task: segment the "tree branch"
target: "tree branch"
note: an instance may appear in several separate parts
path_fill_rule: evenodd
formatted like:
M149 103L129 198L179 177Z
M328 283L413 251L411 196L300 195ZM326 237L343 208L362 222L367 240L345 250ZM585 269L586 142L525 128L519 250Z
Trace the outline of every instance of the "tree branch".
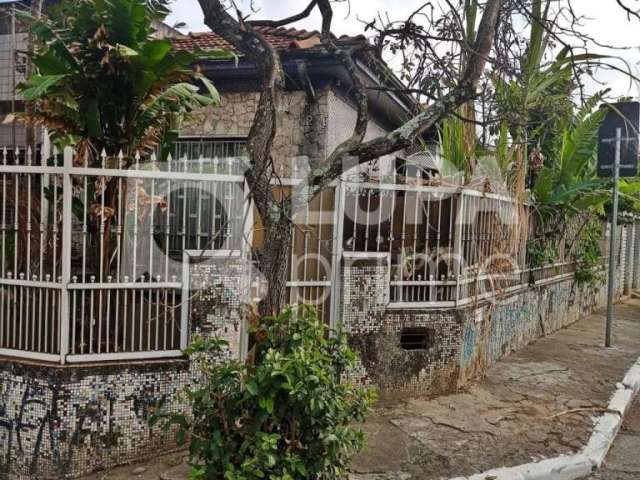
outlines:
M260 20L248 21L248 23L255 27L258 26L263 27L272 27L276 28L290 24L308 17L318 1L312 0L303 11L297 14L277 21L271 20Z
M331 165L338 158L347 153L362 142L366 134L368 125L369 115L368 99L365 86L360 77L355 63L352 56L352 51L348 51L338 48L333 40L331 29L331 25L333 12L329 0L318 0L317 3L322 16L322 43L329 53L334 55L343 66L347 72L353 84L353 93L356 101L357 115L356 122L351 136L337 146L327 159L325 163Z
M270 183L273 171L271 159L271 148L276 132L277 103L280 92L284 86L284 75L278 53L263 37L244 21L241 14L237 11L238 21L231 16L220 0L199 0L205 19L205 24L237 49L255 61L263 79L260 95L254 119L247 140L247 147L252 167L246 173L247 179L256 203L256 207L265 222L270 221L269 208L273 201L273 197Z
M390 154L412 145L415 139L438 122L450 115L462 105L475 97L478 84L485 68L486 62L492 47L501 5L504 0L487 0L476 39L460 82L447 94L430 105L423 111L395 130L385 135L366 142L359 142L345 150L342 143L330 156L331 161L325 170L311 172L307 182L311 187L311 195L321 190L334 180L340 176L343 171L343 162L349 157L357 157L358 163L364 163L379 157Z
M638 18L636 19L640 19L640 15L639 11L635 10L635 11L626 5L624 4L622 0L616 0L619 6L626 12L628 20L632 20L631 19L632 16Z

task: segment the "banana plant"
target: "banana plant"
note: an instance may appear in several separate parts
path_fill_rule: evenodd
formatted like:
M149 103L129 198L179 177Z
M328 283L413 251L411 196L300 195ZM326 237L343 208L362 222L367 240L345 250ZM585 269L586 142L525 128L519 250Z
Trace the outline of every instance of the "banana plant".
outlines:
M165 0L65 0L46 17L36 18L25 14L23 20L30 23L36 49L29 53L36 72L18 87L27 102L33 102L35 108L18 116L22 121L47 127L54 143L78 146L77 150L96 160L103 147L112 155L122 149L127 157L137 150L152 150L175 136L175 128L185 116L196 109L219 103L219 96L215 88L197 69L197 63L206 59L230 58L231 54L223 50L199 51L194 53L174 50L170 40L154 38L153 23L165 18L168 12Z
M162 155L170 152L169 144L177 137L177 129L185 117L198 108L219 104L219 95L213 85L199 72L197 64L203 60L229 58L232 54L223 50L188 52L175 50L170 40L155 38L154 23L163 20L168 13L167 0L64 0L43 18L24 15L22 20L29 23L34 41L34 49L28 53L35 71L19 86L19 92L34 107L19 115L19 119L29 124L45 126L53 143L59 146L75 146L75 164L99 164L103 149L112 157L122 150L126 167L137 151L144 152L159 149ZM75 197L73 211L86 223L104 221L102 262L107 266L111 260L108 255L115 210L122 204L117 200L127 194L126 185L122 192L116 178L100 178L96 183L102 189L89 189L89 201L95 205L77 205L81 200Z

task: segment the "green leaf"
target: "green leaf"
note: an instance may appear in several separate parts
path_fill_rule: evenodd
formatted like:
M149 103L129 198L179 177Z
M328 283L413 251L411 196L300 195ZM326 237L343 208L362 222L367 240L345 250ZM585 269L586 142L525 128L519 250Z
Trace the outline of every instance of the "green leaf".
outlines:
M41 55L35 56L31 61L38 70L41 75L65 75L73 73L73 66L56 56L52 50L50 50Z
M119 44L116 48L120 55L126 58L133 57L137 57L140 55L139 52L128 46Z
M44 96L51 88L69 76L66 74L59 75L34 75L30 77L24 85L24 88L20 88L20 92L21 92L26 101L32 101Z
M265 408L267 411L267 413L272 414L274 409L274 403L273 398L269 397L268 399L267 397L265 404Z
M145 60L147 67L152 67L164 59L169 53L172 49L172 45L171 41L167 39L163 39L147 43L143 49L142 54Z
M258 388L255 382L251 381L252 382L248 382L246 386L248 392L255 396L258 392Z

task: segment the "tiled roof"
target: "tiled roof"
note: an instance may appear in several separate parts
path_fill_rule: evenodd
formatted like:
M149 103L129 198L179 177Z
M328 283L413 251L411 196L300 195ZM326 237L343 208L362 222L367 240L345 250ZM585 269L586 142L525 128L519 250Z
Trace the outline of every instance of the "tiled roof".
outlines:
M269 43L278 50L309 49L320 44L320 33L316 31L310 31L292 28L253 27L262 34ZM231 49L230 45L221 37L217 34L212 32L204 32L200 33L191 33L187 36L173 39L174 44L177 49L192 51L197 49L206 50L217 48L224 48ZM339 43L343 43L364 40L364 36L354 37L343 36L337 39Z

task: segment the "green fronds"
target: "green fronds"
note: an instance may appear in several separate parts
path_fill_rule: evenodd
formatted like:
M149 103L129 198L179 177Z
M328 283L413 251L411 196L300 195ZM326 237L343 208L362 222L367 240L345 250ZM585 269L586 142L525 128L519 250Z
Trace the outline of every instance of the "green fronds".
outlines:
M439 133L440 137L441 155L444 161L442 174L446 177L450 177L462 173L464 180L468 180L471 174L471 159L468 158L465 140L466 138L465 126L462 120L456 117L451 117L442 122Z
M610 195L609 187L606 182L596 176L596 157L597 151L598 131L605 114L604 110L598 110L587 113L588 105L585 105L574 117L566 121L564 129L560 134L562 140L557 143L558 147L554 153L554 161L548 162L538 176L533 191L543 216L572 214L578 212L601 207ZM593 105L595 101L588 102Z
M153 21L166 17L168 1L163 0L64 0L49 18L36 18L25 16L33 32L35 49L31 56L36 72L18 88L26 100L34 102L41 119L22 117L25 121L38 121L48 124L53 141L59 143L70 138L85 139L97 148L113 152L123 148L130 152L139 149L151 149L164 142L163 137L170 127L169 121L205 106L219 104L220 97L213 85L199 74L194 65L201 60L212 58L234 58L228 52L221 50L193 53L174 50L170 40L153 38Z

